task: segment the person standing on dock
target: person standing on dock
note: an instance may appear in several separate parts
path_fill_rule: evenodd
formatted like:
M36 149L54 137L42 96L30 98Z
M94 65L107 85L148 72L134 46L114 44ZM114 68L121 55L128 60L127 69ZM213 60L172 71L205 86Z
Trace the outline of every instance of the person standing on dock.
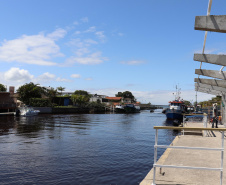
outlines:
M216 122L216 127L215 128L218 128L218 114L217 103L213 104L213 117L212 121L213 119L212 124L212 128L214 128L214 122L215 124Z

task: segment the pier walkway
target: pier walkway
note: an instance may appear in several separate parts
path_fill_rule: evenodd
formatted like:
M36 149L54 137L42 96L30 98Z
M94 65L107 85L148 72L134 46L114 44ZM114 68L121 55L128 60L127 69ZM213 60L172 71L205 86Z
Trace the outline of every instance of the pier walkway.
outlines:
M216 185L220 184L220 171L189 169L167 168L162 168L156 167L156 171L155 182L156 185ZM205 150L176 149L172 148L168 148L156 163L158 164L163 165L193 166L192 167L221 168L221 151ZM221 148L222 143L221 141L222 135L220 131L207 131L207 137L203 137L200 133L187 133L183 136L177 136L174 140L171 145L176 146L199 147L217 148ZM153 182L153 168L147 175L140 185L151 185ZM185 127L203 127L203 122L190 122L185 125ZM226 184L226 160L224 157L223 172L223 184ZM221 128L225 128L224 125L219 124L218 127ZM212 125L208 123L208 127L209 129ZM224 142L224 148L226 148L226 142ZM225 134L225 139L226 137L226 131Z

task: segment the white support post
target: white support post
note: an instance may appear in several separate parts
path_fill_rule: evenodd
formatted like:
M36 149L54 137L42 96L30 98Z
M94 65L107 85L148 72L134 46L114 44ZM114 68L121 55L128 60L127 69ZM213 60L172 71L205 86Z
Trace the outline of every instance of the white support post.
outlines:
M220 180L220 184L222 185L223 184L222 179L223 181L223 165L224 151L224 131L222 131L222 145L221 158L221 170L222 168L220 177L221 179Z
M207 128L207 115L208 114L204 113L203 122L203 127L206 128ZM205 129L204 133L204 137L208 136L207 135L207 131Z
M183 128L185 125L185 116L183 114ZM183 134L184 137L184 130L182 130Z
M156 129L155 139L154 154L154 162L153 169L154 167L153 174L153 181L152 185L156 185L155 182L156 168L156 166L155 166L157 162L157 152L158 138L158 129Z

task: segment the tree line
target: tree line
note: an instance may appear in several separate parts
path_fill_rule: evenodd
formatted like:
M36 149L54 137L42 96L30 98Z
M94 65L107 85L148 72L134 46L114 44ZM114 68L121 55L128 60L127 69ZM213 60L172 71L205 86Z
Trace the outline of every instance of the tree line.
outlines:
M87 91L83 90L78 90L74 91L72 95L64 95L63 97L63 91L65 91L65 87L61 87L61 86L56 88L50 87L42 87L38 84L35 84L32 82L24 84L17 89L18 96L18 100L22 101L25 105L35 106L40 107L48 107L59 106L63 104L64 98L67 98L66 97L70 99L74 106L76 105L80 107L90 107L94 108L96 107L98 108L106 106L102 102L101 104L100 100L96 102L89 102L91 97L91 96ZM127 91L123 92L119 92L114 96L118 97L129 98L134 102L136 101L135 97L133 95L130 91ZM6 89L4 85L0 84L0 91L6 92ZM58 101L55 100L58 99Z

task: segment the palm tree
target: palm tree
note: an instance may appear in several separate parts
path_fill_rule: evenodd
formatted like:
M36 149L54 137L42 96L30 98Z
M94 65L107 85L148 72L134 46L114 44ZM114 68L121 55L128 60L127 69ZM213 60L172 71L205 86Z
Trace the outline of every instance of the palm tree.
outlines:
M66 90L65 89L65 87L60 87L62 86L58 87L57 86L57 90L61 91L61 97L62 95L62 91Z
M62 91L66 90L65 89L65 87L60 87L62 86L58 87L57 86L57 90L61 91L61 95L62 97ZM60 98L60 105L61 103L61 97Z

